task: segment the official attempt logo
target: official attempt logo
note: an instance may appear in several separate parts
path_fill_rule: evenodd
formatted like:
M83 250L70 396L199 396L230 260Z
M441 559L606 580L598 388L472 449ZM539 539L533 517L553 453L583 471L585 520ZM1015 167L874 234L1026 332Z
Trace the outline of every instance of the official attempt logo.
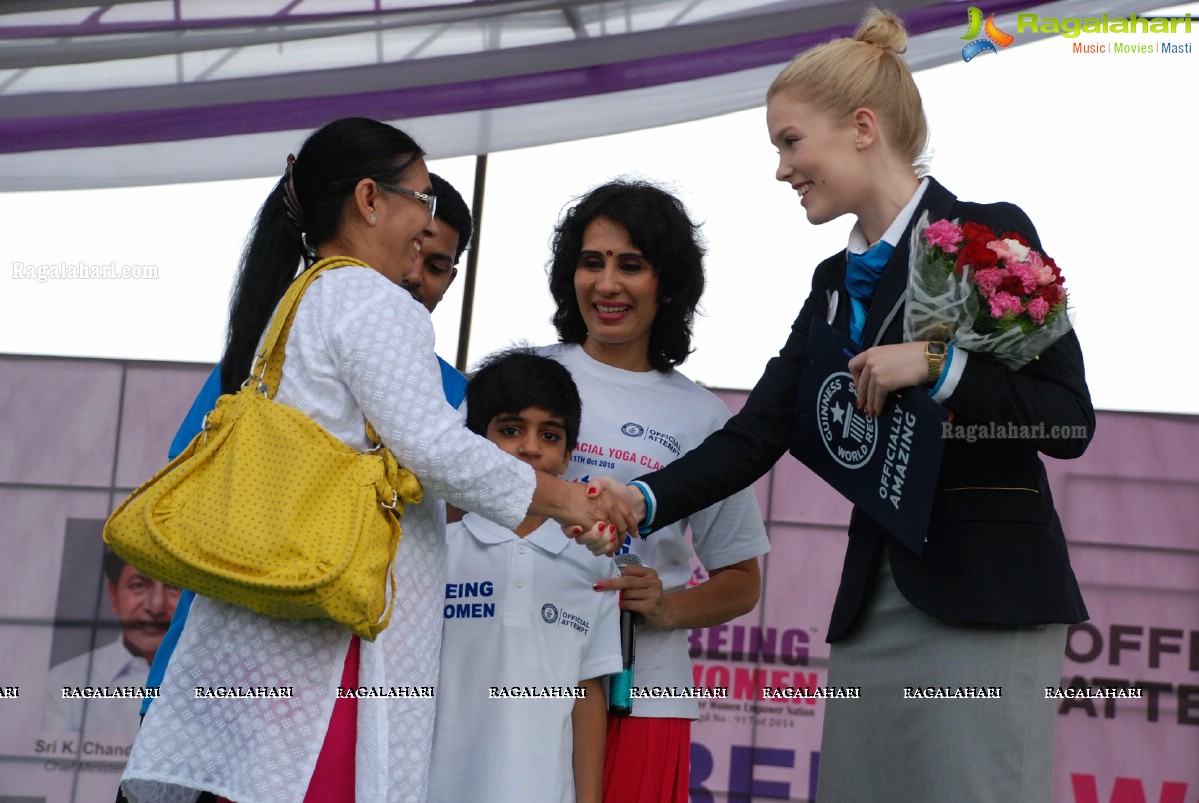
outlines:
M968 29L965 35L961 36L961 40L972 40L962 48L962 55L964 62L969 62L976 56L984 52L998 53L996 45L1002 48L1006 48L1014 42L1014 37L998 28L994 21L994 14L987 17L984 26L983 19L983 13L979 8L971 6L968 10ZM985 32L987 38L980 38L980 33Z
M856 391L851 374L845 372L830 374L822 384L817 397L816 418L825 447L836 462L848 469L857 469L868 463L877 445L879 434L877 419L869 417L855 407Z
M644 432L644 428L636 423L630 422L623 425L621 428L622 433L627 436L636 438L641 437Z
M541 615L544 621L548 624L554 624L559 619L559 612L555 605L551 603L545 603L541 608Z

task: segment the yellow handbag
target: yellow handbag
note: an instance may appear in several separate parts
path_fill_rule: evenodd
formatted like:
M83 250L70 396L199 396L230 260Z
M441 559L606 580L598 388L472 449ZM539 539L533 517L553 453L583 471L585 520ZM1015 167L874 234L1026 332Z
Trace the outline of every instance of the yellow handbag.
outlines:
M301 297L313 280L326 270L362 263L343 256L320 261L294 281L277 309L249 379L237 393L222 395L188 448L126 499L107 520L103 537L113 550L147 576L268 615L297 619L330 618L371 641L390 623L395 586L392 564L401 535L399 522L405 504L420 502L422 489L414 473L400 467L390 450L380 445L365 454L340 441L301 411L273 400L281 378L287 337ZM367 436L380 443L367 421Z

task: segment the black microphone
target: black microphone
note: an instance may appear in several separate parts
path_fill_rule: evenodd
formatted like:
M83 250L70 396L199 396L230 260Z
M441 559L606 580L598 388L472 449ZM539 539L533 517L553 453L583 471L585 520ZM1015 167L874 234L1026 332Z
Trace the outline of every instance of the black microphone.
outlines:
M635 653L636 624L639 617L636 612L620 609L620 635L622 659L622 670L610 677L608 710L611 715L620 717L629 716L632 712L633 703L631 691L633 684ZM626 553L615 557L615 564L621 569L629 565L642 565L638 554Z

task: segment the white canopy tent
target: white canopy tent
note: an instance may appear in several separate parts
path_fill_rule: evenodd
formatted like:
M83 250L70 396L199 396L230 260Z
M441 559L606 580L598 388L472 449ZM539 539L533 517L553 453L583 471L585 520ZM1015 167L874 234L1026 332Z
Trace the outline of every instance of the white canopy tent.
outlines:
M412 3L365 0L8 0L0 11L0 191L24 191L187 182L278 174L282 157L305 133L338 116L359 115L400 122L435 157L485 153L683 122L756 106L779 65L808 46L851 31L869 3L802 0L516 0ZM914 37L912 68L930 67L959 57L968 3L896 0L885 4L902 15ZM1041 15L1063 16L1140 11L1143 3L1069 1L1035 7ZM985 13L1004 14L1038 5L1025 0L988 4ZM1021 34L1016 44L1040 38Z

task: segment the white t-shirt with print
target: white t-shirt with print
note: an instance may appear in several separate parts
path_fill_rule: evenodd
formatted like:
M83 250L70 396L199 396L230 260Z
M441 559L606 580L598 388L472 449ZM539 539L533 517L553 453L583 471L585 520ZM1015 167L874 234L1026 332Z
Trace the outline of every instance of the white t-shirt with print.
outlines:
M571 371L583 401L582 422L579 441L565 479L580 480L606 475L624 482L664 466L700 444L710 433L722 427L731 414L721 400L677 371L632 372L595 361L579 345L554 344L537 350L559 361ZM631 551L657 571L667 592L687 587L693 573L693 553L708 572L765 554L770 548L760 511L751 487L642 539L627 539L622 551ZM634 687L690 688L694 685L686 630L652 630L643 626L637 633ZM632 716L699 718L698 702L690 699L641 699L634 700ZM686 536L688 524L691 529L691 544Z
M569 695L579 682L617 672L621 667L617 597L594 590L594 583L618 574L611 557L597 556L565 536L552 519L524 538L476 514L467 514L461 522L447 526L447 579L444 587L442 645L429 789L429 803L461 803L465 801L570 803L575 800L572 719L575 698ZM523 696L534 689L538 697Z

